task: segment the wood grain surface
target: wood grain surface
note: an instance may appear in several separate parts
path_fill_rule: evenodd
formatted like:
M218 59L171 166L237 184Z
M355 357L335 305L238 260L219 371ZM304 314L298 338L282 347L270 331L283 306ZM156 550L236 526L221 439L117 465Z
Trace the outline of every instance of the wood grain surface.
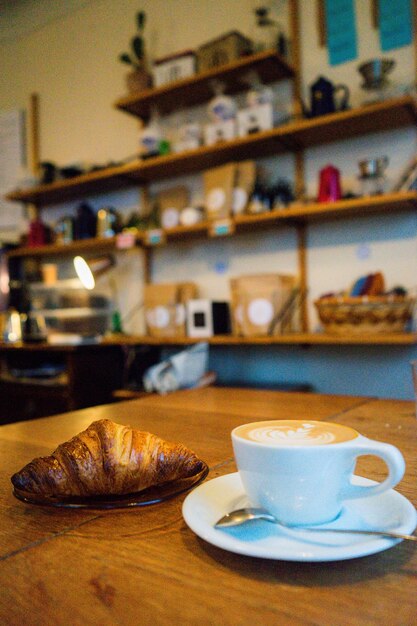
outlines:
M12 496L10 476L35 456L49 454L57 444L74 435L96 419L105 417L156 433L169 440L180 441L196 451L211 467L208 479L234 471L229 430L238 424L261 418L302 418L325 419L350 425L369 437L396 444L403 452L407 465L406 475L397 489L417 505L416 462L417 423L412 402L340 396L212 388L206 388L82 410L58 416L6 425L0 428L0 491L0 623L7 625L71 625L224 624L412 626L416 624L417 606L417 551L414 544L403 542L381 553L362 558L330 563L293 563L240 556L214 547L196 536L186 525L181 515L182 495L156 505L127 510L64 510L23 504ZM357 473L380 480L386 472L381 462L371 457L364 457Z

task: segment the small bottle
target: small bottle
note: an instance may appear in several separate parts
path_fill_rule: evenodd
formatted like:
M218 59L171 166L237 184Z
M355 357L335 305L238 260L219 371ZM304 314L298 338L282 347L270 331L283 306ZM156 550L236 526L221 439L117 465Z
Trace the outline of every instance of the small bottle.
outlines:
M268 195L265 187L261 182L257 181L254 186L253 192L249 201L247 212L253 214L265 212L270 210L270 203Z
M119 311L115 310L112 314L111 323L111 329L113 333L123 333L123 329L121 316Z
M164 138L162 132L159 119L159 113L157 109L153 109L149 124L140 132L140 151L142 158L156 156L160 154L160 147L161 143Z

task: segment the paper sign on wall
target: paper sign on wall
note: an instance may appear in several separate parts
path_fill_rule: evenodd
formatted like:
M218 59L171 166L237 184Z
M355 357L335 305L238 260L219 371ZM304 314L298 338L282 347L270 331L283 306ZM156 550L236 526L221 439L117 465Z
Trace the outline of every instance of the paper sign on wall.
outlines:
M412 27L412 13L411 0L383 0L379 0L379 21L380 43L382 51L387 51L411 44L413 36Z
M354 0L325 0L325 6L326 24L328 55L330 65L337 65L357 58L357 39L355 17Z
M25 127L24 112L19 110L15 110L7 112L0 112L0 225L0 229L13 229L18 227L22 216L22 209L15 203L7 201L4 197L8 192L12 191L15 187L21 174L21 169L25 161L25 139L24 135Z

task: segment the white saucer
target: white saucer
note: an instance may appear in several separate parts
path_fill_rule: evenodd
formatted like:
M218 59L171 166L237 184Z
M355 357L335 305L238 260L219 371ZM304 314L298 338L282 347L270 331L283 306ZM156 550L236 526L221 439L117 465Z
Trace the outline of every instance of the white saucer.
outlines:
M286 529L263 520L257 520L241 526L232 528L216 529L212 526L220 517L233 510L250 505L246 496L238 473L232 473L201 484L188 495L183 504L183 516L187 524L199 537L220 548L240 554L262 558L292 561L332 561L350 559L376 553L392 547L401 540L375 536L328 533L315 533L294 529ZM336 520L323 526L333 528L393 530L402 533L411 534L417 526L417 515L415 507L403 496L392 489L385 493L367 498L347 501L341 514ZM374 481L354 475L352 482L358 485L372 485Z

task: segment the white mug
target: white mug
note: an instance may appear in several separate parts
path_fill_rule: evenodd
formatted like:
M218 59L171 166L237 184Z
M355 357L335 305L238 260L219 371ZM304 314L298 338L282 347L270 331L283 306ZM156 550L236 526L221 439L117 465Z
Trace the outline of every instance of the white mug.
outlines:
M235 459L244 488L252 506L264 508L284 523L296 525L325 523L334 519L340 514L345 500L367 497L382 493L393 487L402 479L405 469L404 459L400 451L392 445L371 440L349 427L338 424L308 420L273 420L241 425L231 432ZM389 472L388 477L381 483L370 486L353 485L351 481L357 457L363 455L373 455L381 458L387 465Z

